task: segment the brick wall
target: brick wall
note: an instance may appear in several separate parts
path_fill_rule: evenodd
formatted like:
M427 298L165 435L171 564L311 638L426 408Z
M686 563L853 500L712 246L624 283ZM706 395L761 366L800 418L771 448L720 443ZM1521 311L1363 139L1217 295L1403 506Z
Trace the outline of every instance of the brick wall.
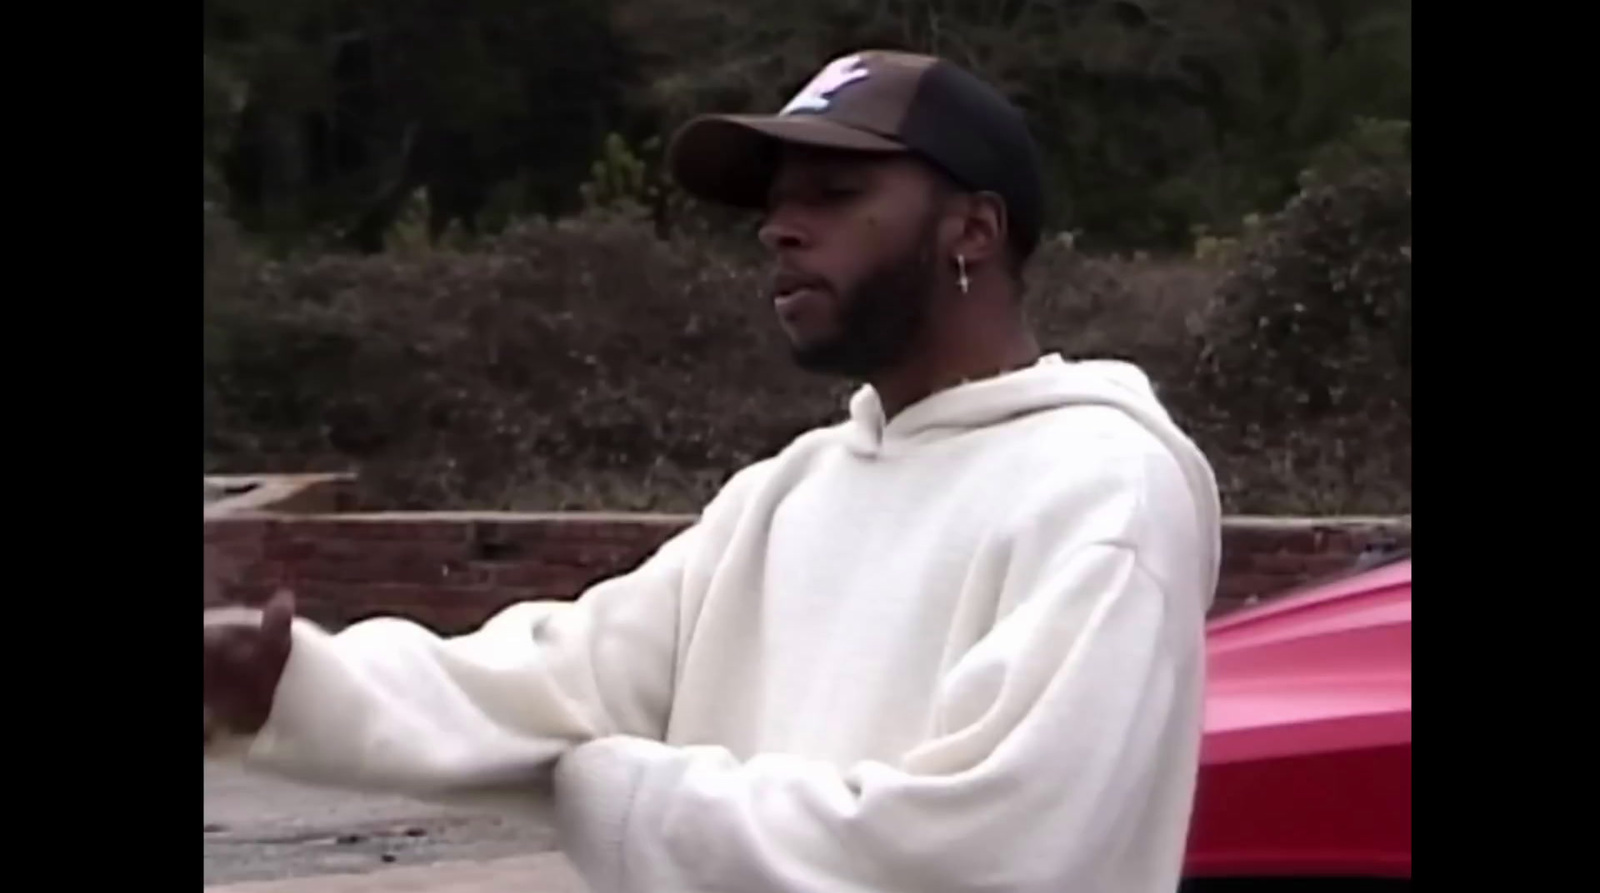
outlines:
M282 585L294 588L302 614L334 628L373 614L400 613L447 633L469 629L499 608L522 599L570 599L592 583L633 567L691 519L685 517L605 514L430 513L297 515L279 513L209 516L205 518L206 603L258 603ZM1237 518L1226 520L1219 612L1349 566L1368 547L1410 546L1410 520Z

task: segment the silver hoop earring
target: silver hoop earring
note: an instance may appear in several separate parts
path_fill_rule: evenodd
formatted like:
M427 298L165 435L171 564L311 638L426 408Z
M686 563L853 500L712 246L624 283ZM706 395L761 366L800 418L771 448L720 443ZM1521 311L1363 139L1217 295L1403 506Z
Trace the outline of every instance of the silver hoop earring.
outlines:
M969 293L970 283L967 273L964 255L957 254L956 259L958 270L958 284L961 292L964 296Z

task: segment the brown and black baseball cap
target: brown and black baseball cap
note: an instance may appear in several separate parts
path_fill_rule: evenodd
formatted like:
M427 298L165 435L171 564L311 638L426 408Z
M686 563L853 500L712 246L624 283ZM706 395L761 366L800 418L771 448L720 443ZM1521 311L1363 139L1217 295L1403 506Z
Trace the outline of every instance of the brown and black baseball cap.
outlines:
M1037 148L1020 110L989 84L943 58L893 51L862 51L832 60L775 115L703 115L688 122L674 137L668 151L668 166L679 185L692 195L714 203L745 209L762 209L784 144L873 153L910 153L935 166L967 190L993 192L1005 202L1012 245L1025 257L1038 242L1043 213L1043 192Z

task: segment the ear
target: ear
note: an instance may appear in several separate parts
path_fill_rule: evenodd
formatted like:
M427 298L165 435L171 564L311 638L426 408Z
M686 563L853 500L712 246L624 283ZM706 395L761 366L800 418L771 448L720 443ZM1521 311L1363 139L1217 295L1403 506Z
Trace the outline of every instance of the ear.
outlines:
M969 264L981 263L1000 257L1005 248L1008 223L1003 201L991 192L964 194L959 202L958 227L951 244L951 253L963 256Z

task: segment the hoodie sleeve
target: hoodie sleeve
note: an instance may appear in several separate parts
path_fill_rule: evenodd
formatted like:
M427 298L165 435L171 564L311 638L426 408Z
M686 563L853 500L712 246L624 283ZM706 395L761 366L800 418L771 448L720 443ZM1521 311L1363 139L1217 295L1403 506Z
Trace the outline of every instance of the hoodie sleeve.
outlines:
M387 616L361 622L333 635L302 619L293 624L291 650L267 723L256 735L208 747L208 757L239 760L244 766L298 781L458 804L523 809L547 817L547 791L554 760L575 744L606 736L663 737L673 694L680 624L694 594L702 590L739 518L746 495L768 465L759 462L733 476L694 524L668 541L632 572L601 582L571 602L541 601L510 605L470 634L444 638L411 621Z
M291 651L267 724L257 735L232 747L246 766L304 782L462 802L547 780L552 761L574 743L608 735L661 736L671 695L680 597L687 565L705 533L698 524L674 537L634 571L594 586L574 602L528 602L506 608L469 635L442 638L414 622L389 617L363 621L333 635L302 619L293 626Z
M559 825L567 852L598 892L683 890L839 891L1118 890L1103 860L1119 858L1152 804L1171 791L1164 773L1194 773L1200 731L1204 608L1212 586L1196 553L1151 548L1171 535L1140 536L1131 527L1154 523L1198 544L1192 511L1175 511L1157 520L1113 494L1088 510L1133 517L1126 538L1096 539L1052 534L1053 519L1043 518L1013 550L1023 564L1007 575L1004 613L986 636L952 665L939 687L934 723L927 738L898 759L842 766L786 754L761 754L743 761L718 746L675 747L622 735L582 745L561 760L554 778Z

